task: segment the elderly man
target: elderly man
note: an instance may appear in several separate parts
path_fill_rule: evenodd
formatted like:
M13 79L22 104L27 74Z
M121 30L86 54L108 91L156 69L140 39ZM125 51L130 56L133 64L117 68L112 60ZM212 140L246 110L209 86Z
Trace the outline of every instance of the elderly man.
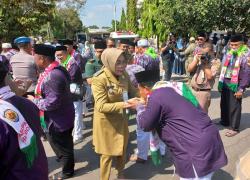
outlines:
M186 84L181 82L157 82L159 79L159 75L157 71L143 71L135 74L139 87L142 100L132 100L127 102L135 105L137 112L137 117L140 127L145 131L155 131L167 146L171 152L173 158L173 162L177 173L180 177L180 180L190 180L194 179L201 180L205 179L210 180L214 172L227 164L227 159L218 129L212 122L206 113L203 112L194 96ZM176 106L177 103L178 109Z
M23 81L28 80L32 81L30 88L29 88L24 96L30 95L34 95L34 92L37 81L38 75L38 70L34 60L34 57L30 54L32 54L32 50L31 39L27 37L19 37L14 40L14 43L17 44L17 45L20 50L20 52L11 57L10 62L10 64L12 68L13 74L13 78L17 80L21 80Z
M249 48L245 45L243 45L243 40L241 35L237 34L231 36L230 42L229 44L230 48L224 56L223 59L221 72L219 80L218 88L221 93L221 120L220 124L224 126L230 126L230 130L226 131L226 136L231 137L237 134L239 131L241 117L241 113L242 97L245 90L248 85L249 81L249 67L247 64L250 57L250 52Z
M40 120L42 124L42 127L48 131L48 138L49 142L57 157L62 163L62 173L58 179L64 179L72 177L74 173L74 160L73 141L72 132L74 125L74 107L71 96L70 91L70 77L66 69L60 65L55 59L55 47L49 45L45 45L42 44L34 46L34 50L35 54L34 57L36 65L41 69L44 69L44 71L40 76L36 88L36 92L35 100L33 96L28 96L28 98L34 102L40 110Z

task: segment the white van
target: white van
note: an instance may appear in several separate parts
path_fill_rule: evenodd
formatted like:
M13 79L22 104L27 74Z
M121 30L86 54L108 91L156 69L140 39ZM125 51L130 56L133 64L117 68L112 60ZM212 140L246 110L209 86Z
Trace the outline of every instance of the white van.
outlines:
M133 41L137 38L139 38L139 35L137 34L132 33L134 32L122 32L116 31L118 32L112 32L110 33L110 37L115 40L115 45L117 46L119 40L122 39L127 39L132 42Z

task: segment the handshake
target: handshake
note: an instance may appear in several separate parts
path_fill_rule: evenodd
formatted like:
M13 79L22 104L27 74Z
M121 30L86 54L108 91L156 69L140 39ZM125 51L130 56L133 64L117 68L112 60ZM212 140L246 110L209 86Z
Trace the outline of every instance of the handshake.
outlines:
M137 105L141 104L144 105L146 104L145 100L144 100L141 98L134 97L136 98L132 98L128 100L124 103L124 108L135 109L136 109Z

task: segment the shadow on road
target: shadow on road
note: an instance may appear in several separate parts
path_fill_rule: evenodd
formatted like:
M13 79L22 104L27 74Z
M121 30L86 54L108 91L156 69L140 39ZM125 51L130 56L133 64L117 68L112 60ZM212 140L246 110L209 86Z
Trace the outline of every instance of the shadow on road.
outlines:
M217 171L216 171L212 178L212 180L233 180L234 178L227 172L221 169Z
M134 163L130 166L124 170L126 180L127 179L149 179L153 177L157 174L173 174L174 172L175 171L171 169L167 169L165 168L171 167L173 163L172 162L171 156L169 151L167 149L166 156L163 157L162 164L159 166L154 166L152 161L150 158L146 163L142 164L138 163ZM136 137L136 130L130 132L129 141L127 152L128 161L129 161L129 157L133 154L135 149L137 148ZM136 124L136 120L130 120L129 125L131 126Z
M246 129L250 128L250 120L249 122L250 117L250 113L242 113L241 117L240 130L240 131L244 131ZM227 129L230 127L226 127L219 124L219 121L222 119L219 118L211 120L216 124L219 130Z
M94 151L92 143L92 141L90 141L85 145L81 147L83 148L79 149L75 149L75 157L76 163L82 163L87 164L86 166L76 169L74 177L83 176L81 175L87 174L87 173L95 170L99 168L99 163L95 163L98 162L99 162L99 155L97 155Z
M217 92L219 91L213 90L211 92L211 99L216 99L221 97L221 93Z
M150 158L146 163L142 164L138 163L135 163L130 166L124 171L126 179L149 179L153 177L158 174L173 174L175 170L171 169L165 169L171 167L173 163L172 164L172 160L170 156L170 152L167 152L165 157L163 157L162 162L163 163L159 166L154 166Z

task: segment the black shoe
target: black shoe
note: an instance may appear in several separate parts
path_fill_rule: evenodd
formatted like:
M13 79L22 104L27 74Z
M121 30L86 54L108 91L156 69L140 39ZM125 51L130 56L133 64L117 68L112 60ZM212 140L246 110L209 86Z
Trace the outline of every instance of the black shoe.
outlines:
M57 180L69 179L69 178L73 177L74 173L61 173L57 178Z

